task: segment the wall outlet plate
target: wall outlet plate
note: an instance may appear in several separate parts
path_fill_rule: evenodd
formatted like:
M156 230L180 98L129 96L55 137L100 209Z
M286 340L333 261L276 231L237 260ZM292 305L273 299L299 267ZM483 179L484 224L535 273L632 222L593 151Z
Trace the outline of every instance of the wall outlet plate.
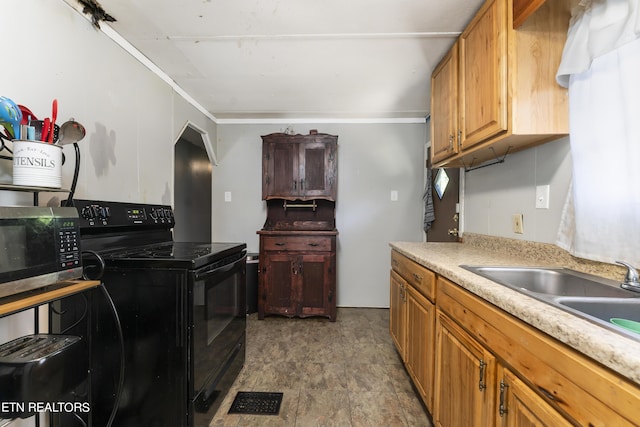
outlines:
M512 217L512 228L514 233L518 234L522 234L524 233L523 222L523 214L514 214Z
M550 185L541 185L536 187L536 209L549 209Z

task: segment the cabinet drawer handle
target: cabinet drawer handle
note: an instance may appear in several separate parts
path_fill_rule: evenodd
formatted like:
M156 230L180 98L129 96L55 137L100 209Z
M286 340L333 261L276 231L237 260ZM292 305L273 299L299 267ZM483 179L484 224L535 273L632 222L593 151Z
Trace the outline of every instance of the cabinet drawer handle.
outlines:
M557 400L556 396L544 388L540 386L538 386L538 388L542 394L550 400L553 401L557 401Z
M487 365L485 361L481 359L479 365L479 390L482 391L486 388L486 385L484 380L485 374L485 368Z
M276 241L275 246L281 246L279 247L284 246L287 244L282 242L277 242Z
M417 273L413 273L413 276L416 281L421 283L422 279L422 276L418 275Z
M317 243L310 243L307 245L314 247L316 247L320 245Z

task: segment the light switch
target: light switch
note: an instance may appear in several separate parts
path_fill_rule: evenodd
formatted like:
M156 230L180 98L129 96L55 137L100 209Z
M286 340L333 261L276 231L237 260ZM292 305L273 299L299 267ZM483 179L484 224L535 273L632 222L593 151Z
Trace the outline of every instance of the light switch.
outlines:
M396 190L392 190L390 196L391 201L398 201L398 191Z
M549 209L549 203L550 185L542 185L536 187L536 209Z
M224 196L224 201L227 202L231 202L232 198L232 195L230 191L225 191Z

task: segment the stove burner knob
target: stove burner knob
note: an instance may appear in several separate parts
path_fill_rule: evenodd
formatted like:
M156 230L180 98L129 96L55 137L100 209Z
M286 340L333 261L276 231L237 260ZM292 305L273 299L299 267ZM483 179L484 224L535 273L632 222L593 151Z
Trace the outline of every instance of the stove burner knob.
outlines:
M101 219L105 220L109 218L111 214L110 213L110 208L108 207L98 207L98 217Z
M169 208L164 208L163 210L167 218L171 219L173 218L173 214L171 209Z
M93 220L97 218L98 214L98 207L95 205L89 205L91 206L86 206L82 208L81 213L82 218L86 220Z
M149 215L152 219L157 220L158 218L158 214L156 209L154 208L153 207L150 211Z

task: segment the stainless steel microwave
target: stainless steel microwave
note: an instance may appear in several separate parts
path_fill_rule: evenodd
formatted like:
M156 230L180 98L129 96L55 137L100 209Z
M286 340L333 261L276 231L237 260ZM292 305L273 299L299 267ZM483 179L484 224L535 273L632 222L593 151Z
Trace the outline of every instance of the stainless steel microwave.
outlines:
M0 298L47 286L59 281L75 279L82 276L82 269L78 212L75 208L67 207L54 208L48 207L0 207Z

